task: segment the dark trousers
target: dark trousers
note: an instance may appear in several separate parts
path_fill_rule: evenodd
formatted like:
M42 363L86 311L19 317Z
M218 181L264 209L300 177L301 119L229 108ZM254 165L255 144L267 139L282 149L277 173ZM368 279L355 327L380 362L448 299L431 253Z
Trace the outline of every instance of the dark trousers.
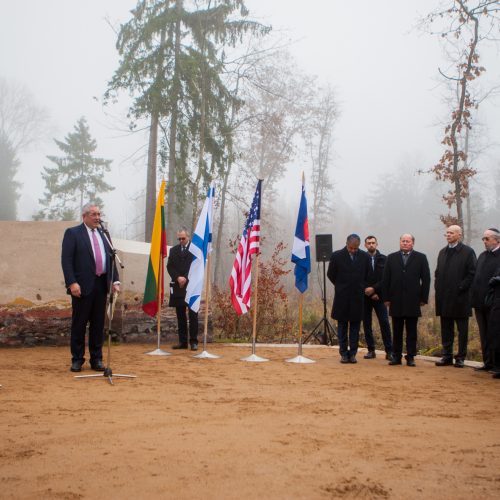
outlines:
M403 338L403 333L406 326L406 348L407 358L412 358L416 356L417 332L417 327L418 317L392 317L393 337L393 356L395 360L400 360L402 356Z
M76 297L72 296L71 348L72 362L85 362L85 336L87 324L89 325L89 334L88 343L91 363L102 359L103 332L104 328L106 299L107 288L106 275L96 276L93 290L88 296Z
M382 301L378 300L376 301L365 296L364 311L363 326L366 343L369 351L375 351L375 341L372 326L372 311L375 311L379 324L385 351L389 354L392 353L392 346L391 329L388 317L387 308Z
M454 329L454 322L457 326L458 336L458 351L456 357L454 358L463 360L466 359L468 339L468 318L458 318L440 317L442 345L442 357L451 360L453 357Z
M188 327L186 309L188 309L189 319L189 343L198 343L198 313L193 311L185 306L177 306L176 311L178 326L179 344L188 344Z
M491 368L493 364L493 360L491 359L490 344L488 336L488 322L491 308L474 308L475 315L479 330L483 362L487 368Z
M341 356L347 355L351 357L356 356L359 341L360 321L354 322L338 321L338 329L337 333L339 342L339 351Z

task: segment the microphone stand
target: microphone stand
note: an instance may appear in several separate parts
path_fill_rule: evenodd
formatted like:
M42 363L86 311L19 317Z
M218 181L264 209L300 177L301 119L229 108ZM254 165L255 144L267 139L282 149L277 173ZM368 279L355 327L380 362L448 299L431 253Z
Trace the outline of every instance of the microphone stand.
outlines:
M114 273L117 260L122 270L124 266L117 254L116 250L112 244L110 235L107 229L103 225L103 221L99 221L99 225L101 229L101 236L105 239L109 249L110 263L110 268L109 270L111 279L107 297L108 309L107 350L107 362L103 374L83 375L74 376L77 378L94 378L103 376L107 378L110 384L114 386L113 377L126 378L136 378L136 375L118 374L113 374L110 366L111 354L111 333L112 321L114 313L114 303L116 299L113 291Z

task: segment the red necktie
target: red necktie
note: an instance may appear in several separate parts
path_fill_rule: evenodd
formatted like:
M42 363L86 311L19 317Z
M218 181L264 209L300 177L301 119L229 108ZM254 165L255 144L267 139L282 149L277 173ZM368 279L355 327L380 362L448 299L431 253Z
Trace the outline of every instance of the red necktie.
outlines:
M103 273L103 264L102 255L99 243L94 229L90 232L92 232L92 237L95 256L96 270L96 275L99 276Z

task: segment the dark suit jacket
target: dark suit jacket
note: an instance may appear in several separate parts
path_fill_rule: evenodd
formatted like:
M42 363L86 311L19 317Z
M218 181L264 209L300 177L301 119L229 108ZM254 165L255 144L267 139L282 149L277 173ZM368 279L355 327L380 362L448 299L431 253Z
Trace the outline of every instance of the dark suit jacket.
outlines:
M384 300L390 302L389 314L394 317L417 317L421 316L421 312L420 303L427 303L429 294L430 284L430 271L428 261L425 254L413 250L409 256L406 266L403 265L403 259L400 251L392 253L387 257L387 261L385 267L382 288L382 293Z
M478 256L476 271L471 288L471 295L472 307L480 309L485 307L484 301L489 288L488 287L488 283L491 277L493 277L500 264L500 249L493 252L484 251Z
M183 253L181 250L181 245L174 245L169 251L167 263L167 270L171 278L169 306L178 307L185 305L186 288L187 284L182 288L178 285L177 278L182 277L188 278L189 270L194 256L188 251L189 245Z
M95 261L91 241L84 223L66 230L63 238L62 247L61 261L66 287L76 282L80 285L82 295L86 296L92 292L94 285L96 272ZM100 229L97 229L101 235L105 248L106 270L106 274L109 289L111 278L111 249L108 244ZM116 267L114 267L113 278L114 282L119 280L119 276Z
M331 317L339 321L361 321L363 317L364 301L364 292L368 272L369 258L366 252L359 250L353 262L346 247L344 248L333 253L330 260L327 275L329 279L335 286L335 292Z
M459 242L454 249L443 248L439 253L435 273L435 295L436 315L451 318L466 318L471 315L472 310L470 296L470 288L474 277L476 265L476 257L473 249Z
M371 256L367 253L369 261L369 265L367 279L367 287L373 287L375 291L375 294L379 295L379 298L382 294L382 282L385 264L387 259L386 255L381 254L377 249L374 261L374 269L372 269L371 260Z

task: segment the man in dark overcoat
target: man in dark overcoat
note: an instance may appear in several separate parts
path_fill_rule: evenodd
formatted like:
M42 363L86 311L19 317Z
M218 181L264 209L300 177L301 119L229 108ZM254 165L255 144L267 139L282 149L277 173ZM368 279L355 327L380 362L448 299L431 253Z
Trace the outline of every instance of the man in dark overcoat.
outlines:
M462 228L457 225L452 225L447 228L445 236L447 241L447 246L440 250L437 261L437 266L435 272L435 301L436 315L440 317L442 348L442 359L436 362L436 366L442 366L453 365L454 324L456 323L458 332L458 349L455 359L455 367L460 368L464 367L464 362L467 352L469 318L472 313L470 294L470 288L475 275L476 259L474 250L460 241L462 237Z
M492 293L492 304L488 322L488 342L490 347L491 371L493 374L493 378L500 379L500 267L495 272L493 277L489 281L490 292Z
M392 318L393 334L393 358L388 364L393 365L401 365L404 329L406 328L406 360L408 366L415 366L415 361L417 341L417 327L418 319L421 315L421 306L428 303L430 284L430 270L426 255L413 249L415 238L410 234L403 234L400 238L400 250L389 255L385 266L382 287L382 293L385 303L389 308L389 314Z
M189 321L189 342L191 350L195 351L198 347L198 313L189 309L185 301L189 271L194 255L188 250L190 243L189 235L186 229L182 228L177 233L178 244L170 248L167 263L167 270L171 278L170 291L169 306L175 307L178 324L178 329L179 343L173 346L173 349L188 349L188 317L186 311L188 309Z
M359 249L360 239L358 235L352 234L347 237L346 246L338 251L333 252L329 264L327 275L335 288L331 317L338 321L338 329L339 349L341 357L341 363L357 363L356 356L358 348L360 324L363 318L364 296L369 263L368 255Z
M493 368L493 361L491 358L491 350L489 342L489 321L491 310L491 304L484 303L489 289L489 281L494 275L496 271L500 266L500 233L498 229L494 228L488 228L484 233L482 239L485 249L478 257L475 276L471 287L472 303L479 330L483 361L483 366L475 370L488 371Z
M112 285L113 291L118 292L120 288L118 273L112 257L112 251L107 240L100 227L101 214L98 206L93 203L88 203L82 207L82 224L66 229L62 244L61 262L67 293L71 295L72 301L71 346L72 361L70 370L74 372L81 372L85 359L85 338L87 323L89 327L88 343L91 368L96 371L105 371L102 359L102 350L107 292Z

